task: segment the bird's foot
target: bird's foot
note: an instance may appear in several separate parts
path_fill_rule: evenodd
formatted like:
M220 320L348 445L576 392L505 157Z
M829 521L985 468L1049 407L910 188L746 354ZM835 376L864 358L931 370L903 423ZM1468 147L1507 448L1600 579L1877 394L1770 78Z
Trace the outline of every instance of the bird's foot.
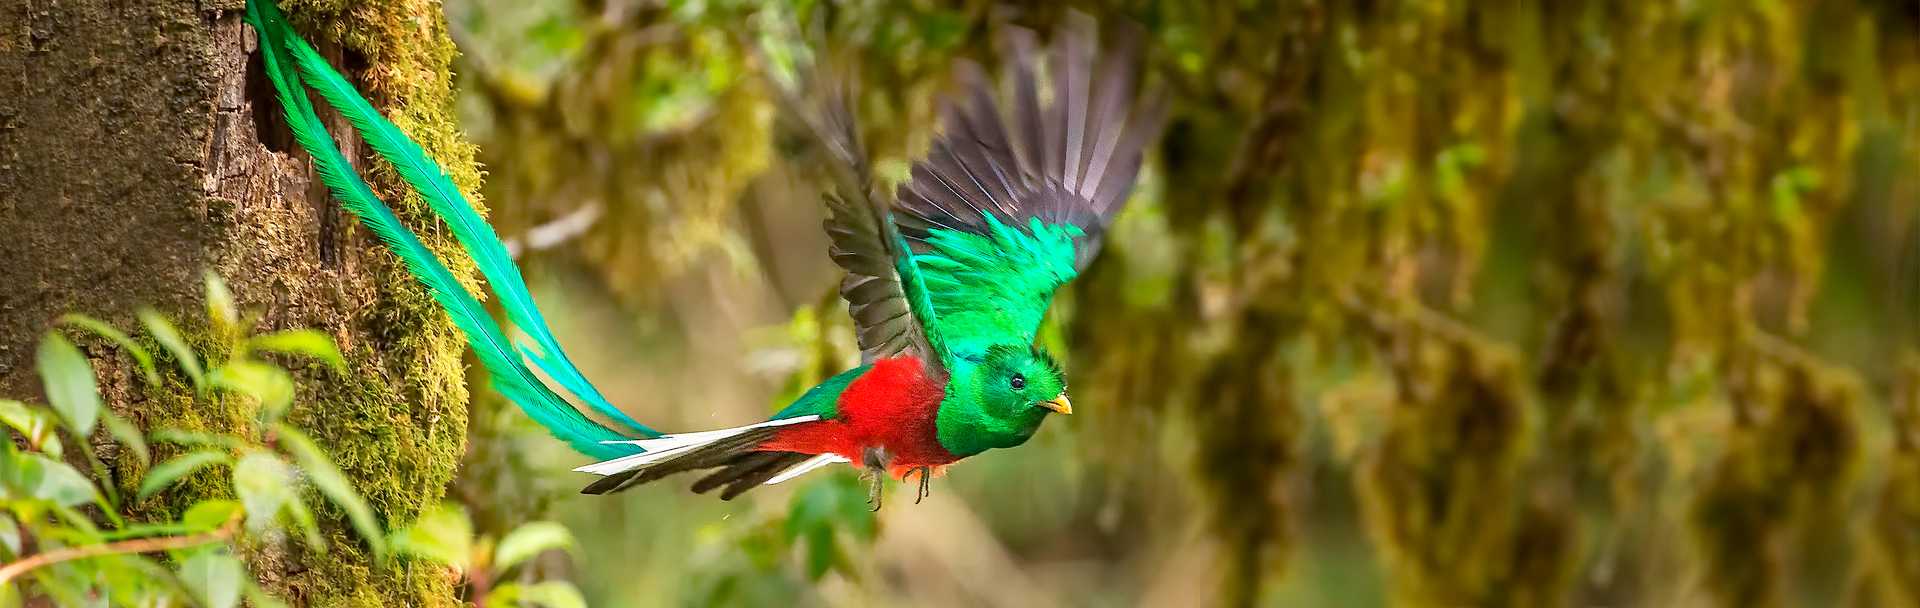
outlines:
M878 512L882 506L885 477L884 471L874 468L866 468L861 475L862 480L867 482L869 487L867 502L870 512Z
M920 504L920 502L930 495L931 491L930 480L932 471L931 467L923 466L914 469L908 473L919 472L919 481L917 494L915 504Z
M884 486L888 476L888 465L891 460L890 456L883 448L871 447L865 450L863 460L865 471L862 475L869 483L868 503L871 511L876 512L880 510L882 506Z

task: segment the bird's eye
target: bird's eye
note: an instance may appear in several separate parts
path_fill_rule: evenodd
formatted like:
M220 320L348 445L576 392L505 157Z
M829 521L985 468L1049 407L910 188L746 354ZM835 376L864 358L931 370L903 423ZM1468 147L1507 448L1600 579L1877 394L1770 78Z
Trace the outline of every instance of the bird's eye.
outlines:
M1024 389L1026 385L1026 381L1023 375L1019 374L1015 374L1010 378L1009 383L1010 387L1014 390L1020 390Z

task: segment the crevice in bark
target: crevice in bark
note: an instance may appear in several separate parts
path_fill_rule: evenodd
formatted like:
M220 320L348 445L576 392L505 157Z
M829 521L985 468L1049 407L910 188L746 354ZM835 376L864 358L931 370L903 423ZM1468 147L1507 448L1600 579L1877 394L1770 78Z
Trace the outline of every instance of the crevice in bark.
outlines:
M274 88L264 72L263 54L257 49L248 55L245 77L246 99L251 109L255 134L261 144L271 153L286 154L293 147L293 136L275 97Z

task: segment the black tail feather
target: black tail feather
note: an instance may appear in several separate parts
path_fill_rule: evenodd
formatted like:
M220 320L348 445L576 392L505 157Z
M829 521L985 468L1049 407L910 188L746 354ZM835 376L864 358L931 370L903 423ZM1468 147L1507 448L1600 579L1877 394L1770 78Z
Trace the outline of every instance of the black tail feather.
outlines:
M723 490L720 497L723 501L730 500L749 490L760 486L773 477L798 464L808 459L809 455L794 453L785 453L784 457L742 474Z
M725 466L738 457L756 455L759 446L774 436L778 429L772 427L756 429L691 449L685 454L640 468L607 476L582 489L582 493L599 495L618 492L679 473Z
M759 452L738 456L694 484L692 491L702 494L725 485L721 495L722 500L729 500L746 491L765 483L765 481L808 459L810 455L792 452Z
M793 453L785 452L757 452L737 456L698 481L692 486L691 491L702 494L729 483L759 468L771 465Z

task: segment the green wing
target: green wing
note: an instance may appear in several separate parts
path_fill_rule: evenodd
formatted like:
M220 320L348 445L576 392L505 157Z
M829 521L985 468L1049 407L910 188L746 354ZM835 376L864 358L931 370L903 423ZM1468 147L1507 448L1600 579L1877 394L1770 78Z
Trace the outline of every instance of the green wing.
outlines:
M1018 32L1006 72L1013 81L1011 111L1003 112L977 66L962 66L962 77L971 93L965 100L948 106L943 122L944 132L933 144L927 157L913 165L910 182L899 191L895 217L911 245L941 331L956 351L969 352L1012 337L1031 342L1055 292L1092 259L1112 218L1118 214L1137 175L1148 140L1156 132L1164 110L1158 99L1137 110L1136 39L1130 35L1108 52L1096 51L1097 28L1089 17L1075 13L1049 55L1050 100L1044 108L1040 102L1038 64L1031 33ZM1005 115L1014 123L1010 133Z

